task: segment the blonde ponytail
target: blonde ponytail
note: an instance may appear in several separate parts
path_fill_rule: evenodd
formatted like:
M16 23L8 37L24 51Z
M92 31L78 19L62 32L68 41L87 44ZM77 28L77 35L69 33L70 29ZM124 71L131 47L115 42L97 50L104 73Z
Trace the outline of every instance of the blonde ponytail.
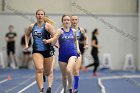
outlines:
M56 23L47 16L45 18L45 22L50 23L48 24L54 25Z

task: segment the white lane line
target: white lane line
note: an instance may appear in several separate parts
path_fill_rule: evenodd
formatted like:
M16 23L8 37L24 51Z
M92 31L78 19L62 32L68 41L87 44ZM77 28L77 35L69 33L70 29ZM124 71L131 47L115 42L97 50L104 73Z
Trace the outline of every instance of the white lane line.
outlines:
M63 88L60 93L64 93L64 88Z
M5 80L0 81L0 84L5 82L9 80L7 79L3 79Z
M128 78L140 78L140 75L121 75L123 76L119 75L121 76L113 76L101 77L102 80L115 79Z
M4 93L7 93L17 88L17 86L15 86L5 91Z
M102 83L101 80L101 78L98 78L98 83L101 89L101 93L106 93L105 88Z
M36 81L33 82L21 90L16 93L21 93L28 89L29 88L36 84Z
M28 79L24 81L23 81L15 86L11 88L9 88L9 89L4 92L7 93L19 87L20 86L21 86L26 83L30 81L28 80L32 80L30 78Z
M63 88L60 93L64 93L64 88ZM67 87L68 85L68 79L67 81Z
M55 93L59 93L58 92L60 89L62 85L61 83L60 86L56 89Z
M102 84L102 80L106 80L115 79L119 79L123 78L121 79L126 78L140 78L140 75L123 75L121 76L111 76L98 78L98 83L101 89L101 93L106 93L106 91L104 85ZM138 85L138 84L137 83L137 85Z

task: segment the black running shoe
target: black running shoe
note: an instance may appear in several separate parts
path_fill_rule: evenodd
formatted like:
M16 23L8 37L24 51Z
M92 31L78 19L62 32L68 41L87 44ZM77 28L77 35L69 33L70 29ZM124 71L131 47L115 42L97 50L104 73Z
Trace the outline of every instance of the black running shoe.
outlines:
M46 93L51 93L51 87L48 87Z
M69 93L73 93L71 88L70 90L69 88Z
M42 88L40 92L43 92L44 90L44 88Z
M46 78L44 74L43 77L43 81L46 82Z

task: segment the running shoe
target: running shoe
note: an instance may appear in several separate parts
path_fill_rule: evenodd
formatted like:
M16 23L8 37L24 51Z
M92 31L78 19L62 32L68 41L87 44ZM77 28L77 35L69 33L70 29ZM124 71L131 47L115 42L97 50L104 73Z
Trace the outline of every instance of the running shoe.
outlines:
M69 89L69 93L73 93L72 89Z
M48 87L46 93L51 93L51 87Z
M76 89L75 88L74 93L78 93L78 90Z
M95 76L95 77L99 75L95 72L94 74L93 72L93 76Z

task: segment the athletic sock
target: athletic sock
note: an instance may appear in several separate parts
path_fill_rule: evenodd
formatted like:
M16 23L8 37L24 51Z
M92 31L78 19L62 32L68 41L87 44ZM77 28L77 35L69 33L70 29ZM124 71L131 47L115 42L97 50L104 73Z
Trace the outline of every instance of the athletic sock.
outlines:
M74 90L77 89L78 89L79 83L79 76L74 76L74 82L75 80L74 85Z

